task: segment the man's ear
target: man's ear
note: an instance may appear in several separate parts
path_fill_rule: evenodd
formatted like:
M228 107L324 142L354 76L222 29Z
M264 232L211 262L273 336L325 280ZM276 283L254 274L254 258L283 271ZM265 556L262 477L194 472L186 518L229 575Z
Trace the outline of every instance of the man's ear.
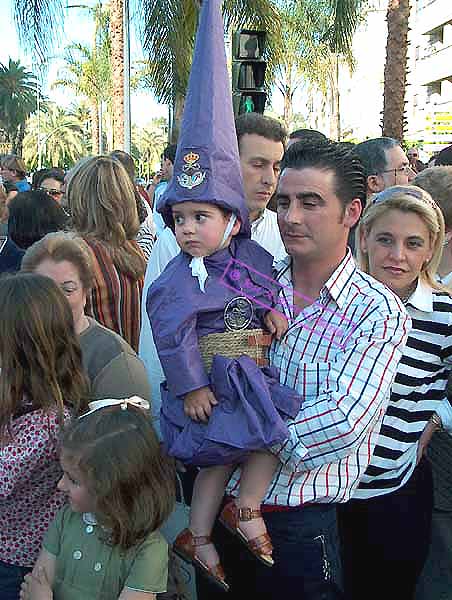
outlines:
M343 222L347 226L345 227L351 228L355 226L359 220L362 212L362 206L360 198L354 198L345 208L345 212Z
M384 188L384 183L380 175L371 175L367 177L367 188L369 192L373 194L382 191Z

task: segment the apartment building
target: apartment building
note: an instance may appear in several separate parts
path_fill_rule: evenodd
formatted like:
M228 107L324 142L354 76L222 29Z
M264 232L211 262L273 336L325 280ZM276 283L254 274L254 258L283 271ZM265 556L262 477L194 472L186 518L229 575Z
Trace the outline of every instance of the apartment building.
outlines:
M422 140L422 147L429 155L452 143L452 0L414 0L411 8L409 66L407 94L407 128L406 139L411 140Z

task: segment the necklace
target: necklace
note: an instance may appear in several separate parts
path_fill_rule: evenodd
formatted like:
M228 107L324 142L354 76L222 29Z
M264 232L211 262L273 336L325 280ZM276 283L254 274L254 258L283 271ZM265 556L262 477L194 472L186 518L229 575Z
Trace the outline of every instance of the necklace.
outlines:
M410 286L405 294L399 296L401 300L404 305L406 305L407 304L411 296L415 290L417 286L417 278Z

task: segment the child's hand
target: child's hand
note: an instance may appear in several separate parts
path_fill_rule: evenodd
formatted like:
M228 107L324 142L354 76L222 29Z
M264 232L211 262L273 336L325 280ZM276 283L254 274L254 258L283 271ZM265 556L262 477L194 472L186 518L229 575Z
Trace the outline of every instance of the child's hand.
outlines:
M195 421L201 420L206 423L211 414L212 406L218 405L218 403L214 395L208 386L206 386L185 394L184 402L184 410L185 414Z
M271 310L265 314L264 318L264 322L266 327L270 333L274 335L279 342L283 336L286 332L288 328L288 322L285 316L281 313L276 310Z
M43 567L39 567L37 574L32 573L25 576L24 580L21 586L20 595L20 600L53 600L53 593L47 578L46 573Z

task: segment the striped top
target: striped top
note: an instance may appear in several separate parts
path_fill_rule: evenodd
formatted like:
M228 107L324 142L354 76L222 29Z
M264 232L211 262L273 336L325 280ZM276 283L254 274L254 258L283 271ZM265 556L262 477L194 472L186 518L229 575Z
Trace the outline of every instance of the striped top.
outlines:
M347 255L322 288L318 299L297 314L293 301L294 294L289 257L277 265L276 279L280 285L280 299L289 322L289 329L282 341L273 344L270 358L271 364L280 370L280 382L297 390L303 398L301 410L295 419L288 422L290 438L277 450L281 463L265 497L265 504L295 506L315 502L323 503L347 501L369 464L389 397L390 390L410 326L410 320L401 302L384 285L357 269L349 250ZM228 489L234 496L237 492L238 476L235 472Z
M445 292L440 292L419 281L418 286L407 304L407 310L412 319L412 328L398 368L389 403L371 462L354 494L354 498L363 499L392 492L401 487L410 477L415 467L418 443L421 433L433 412L437 412L441 417L444 427L452 433L452 409L446 397L446 385L452 362L452 298Z
M118 268L114 265L106 248L102 242L88 238L84 238L91 249L94 275L94 283L92 289L87 298L86 314L93 317L101 324L119 334L136 352L138 349L141 314L141 298L144 276L136 280L120 272ZM137 242L133 241L132 243L138 248Z

